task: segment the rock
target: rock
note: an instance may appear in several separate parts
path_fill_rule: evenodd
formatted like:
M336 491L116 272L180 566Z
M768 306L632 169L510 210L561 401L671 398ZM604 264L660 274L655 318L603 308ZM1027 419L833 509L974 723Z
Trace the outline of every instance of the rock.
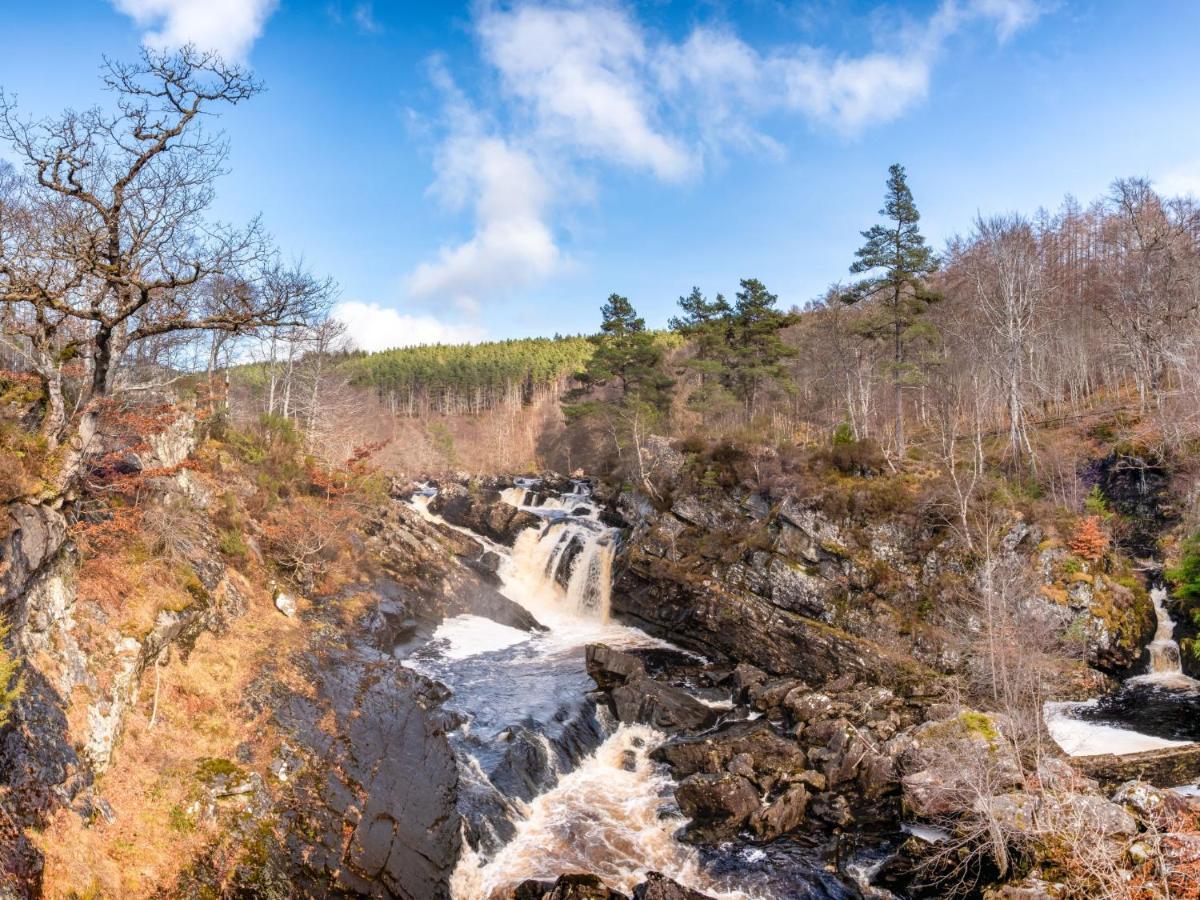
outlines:
M750 823L752 829L761 840L771 840L798 827L804 820L809 798L809 793L803 784L794 784L766 807L753 814Z
M726 767L728 772L748 778L753 780L754 774L753 758L749 753L742 753L736 754Z
M1057 812L1069 821L1084 821L1095 834L1104 837L1136 834L1138 830L1137 821L1124 807L1093 794L1070 794L1063 796L1055 796L1050 802L1058 807Z
M275 594L274 603L276 609L284 615L290 618L295 617L298 611L296 600L291 595L281 592Z
M828 824L838 827L845 827L853 821L854 817L846 798L840 794L829 792L823 792L815 796L812 800L809 808L813 816L820 819Z
M645 667L641 660L629 654L614 650L603 644L588 644L585 649L585 663L588 675L595 681L600 690L610 690L623 684L631 677L646 675Z
M760 669L747 663L738 663L727 679L734 691L736 701L740 702L744 701L750 688L763 683L768 678L767 674Z
M461 485L445 485L429 504L429 509L450 523L470 530L507 546L512 546L519 534L527 528L534 527L540 528L544 523L540 516L513 506L502 499L499 491L488 488L472 491Z
M1155 824L1161 827L1166 826L1171 819L1187 812L1189 805L1187 800L1175 792L1158 788L1146 782L1138 780L1131 780L1121 785L1112 796L1112 801L1124 806L1145 822Z
M788 692L783 699L782 705L791 715L794 722L805 723L821 717L827 713L833 705L833 701L828 695L821 692L814 692L800 686Z
M651 758L668 763L678 779L699 773L718 774L729 769L734 760L749 757L753 780L772 783L798 777L806 768L805 752L793 741L777 734L768 722L760 720L733 723L712 734L674 738L652 751ZM740 765L738 774L745 774Z
M716 713L709 707L693 698L684 691L656 681L643 674L632 678L611 691L609 695L614 713L619 721L627 723L643 723L665 731L704 729L716 720Z
M759 795L749 780L739 775L725 774L697 774L689 776L676 787L675 796L684 815L693 820L688 829L689 835L706 841L730 837L742 827L759 808Z
M809 689L802 681L794 678L775 678L753 686L749 690L747 695L752 706L757 710L766 713L781 706L785 697L794 691Z
M585 653L587 670L600 689L607 692L610 705L615 716L620 722L648 724L659 729L670 731L683 729L694 730L708 727L717 718L714 711L682 690L654 680L647 675L644 663L636 657L598 644L586 646Z
M629 900L626 896L607 887L598 876L590 874L568 874L560 877L553 883L531 880L524 881L511 893L512 900Z
M682 886L658 872L651 872L646 875L646 880L635 888L633 895L634 900L712 900L710 896Z

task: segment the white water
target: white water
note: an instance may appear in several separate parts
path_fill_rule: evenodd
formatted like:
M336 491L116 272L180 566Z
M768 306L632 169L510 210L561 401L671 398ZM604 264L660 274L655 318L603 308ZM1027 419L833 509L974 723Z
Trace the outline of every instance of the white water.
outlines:
M527 817L519 823L517 834L492 860L484 862L470 850L462 857L451 881L452 896L466 900L494 900L526 878L553 880L565 872L589 872L600 876L609 887L628 893L651 871L658 871L684 885L724 900L753 900L750 894L723 884L706 874L694 849L675 841L673 834L687 821L679 815L660 812L671 796L672 783L664 768L650 760L646 754L665 737L647 726L622 726L591 755L550 790L529 804Z
M1165 739L1111 725L1088 721L1072 716L1074 711L1096 706L1098 701L1093 699L1081 702L1049 702L1045 704L1044 715L1051 736L1064 752L1071 756L1089 756L1105 754L1122 755L1185 745L1191 742Z
M422 652L406 663L450 685L472 719L462 730L490 748L503 746L503 723L550 716L564 695L579 697L591 684L582 671L582 648L597 641L616 647L672 647L638 630L608 621L616 532L588 518L570 515L589 498L577 484L576 491L554 506L529 507L548 521L519 535L512 550L457 527L498 554L502 593L530 610L549 631L526 633L471 614L445 619ZM672 783L665 767L650 760L647 754L664 736L647 727L622 725L553 787L527 803L514 799L508 803L518 834L488 860L466 845L450 884L455 900L482 900L502 895L525 878L553 879L566 872L585 871L599 875L613 888L629 892L652 870L723 900L770 900L768 890L749 894L726 883L727 877L708 876L695 850L675 840L674 833L687 822L672 805ZM489 781L482 760L471 757L466 775L482 784ZM428 496L417 496L412 505L428 519L446 524L427 509ZM509 489L508 497L522 500L529 485Z
M1087 756L1109 754L1122 755L1187 745L1192 741L1161 738L1111 724L1089 721L1078 716L1079 712L1097 708L1098 699L1082 702L1047 702L1044 707L1044 717L1051 736L1069 756ZM1166 691L1200 691L1200 683L1184 675L1181 666L1180 648L1173 638L1174 624L1166 607L1167 591L1158 584L1150 592L1156 616L1156 632L1148 648L1150 658L1147 673L1127 679L1127 684L1146 685Z

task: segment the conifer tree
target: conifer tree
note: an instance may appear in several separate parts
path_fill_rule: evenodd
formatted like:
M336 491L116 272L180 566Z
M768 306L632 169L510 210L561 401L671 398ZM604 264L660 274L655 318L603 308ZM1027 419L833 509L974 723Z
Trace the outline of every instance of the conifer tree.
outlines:
M685 315L671 319L671 327L692 342L695 352L691 365L702 374L702 387L693 397L693 404L706 408L716 407L722 395L730 395L743 405L747 419L752 418L757 398L764 383L770 381L786 384L787 374L782 365L783 361L794 354L794 350L783 341L781 331L793 322L792 317L776 308L777 298L758 279L743 279L733 306L719 293L714 301L708 301L696 287L689 296L680 298L679 304Z
M920 216L907 183L904 167L898 164L890 166L884 207L879 213L889 221L877 224L862 233L867 242L856 252L857 258L849 270L854 274L878 273L862 279L840 298L846 303L872 302L882 307L882 315L871 330L877 339L889 334L892 342L892 381L895 410L895 440L898 453L904 450L903 386L906 380L906 332L912 333L922 315L939 296L925 288L924 278L936 270L937 262L918 227Z

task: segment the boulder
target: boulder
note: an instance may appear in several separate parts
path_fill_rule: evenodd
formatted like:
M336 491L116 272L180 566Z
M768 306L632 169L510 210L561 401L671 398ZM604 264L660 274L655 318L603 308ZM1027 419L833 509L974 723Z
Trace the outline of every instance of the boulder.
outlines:
M750 823L752 829L761 840L771 840L798 827L804 821L809 799L809 793L803 784L793 784L783 794L752 815Z
M633 895L634 900L713 900L707 895L685 887L657 872L651 872L646 875L646 880L635 888Z
M716 712L680 689L654 680L646 674L645 665L636 657L599 644L588 645L585 651L587 670L600 689L607 692L611 708L618 721L631 724L636 723L647 724L666 731L703 729L715 722Z
M690 836L707 841L732 837L760 808L759 794L749 780L740 776L723 773L719 774L696 774L688 777L676 787L675 796L683 814L693 820L688 829Z
M642 723L665 731L688 730L699 730L710 726L717 719L714 710L677 688L656 681L643 674L632 678L610 692L610 699L614 713L619 721L626 723Z
M779 735L767 721L759 719L731 724L713 734L673 738L654 750L651 757L671 766L676 777L686 777L696 773L716 774L730 769L734 761L748 757L753 780L772 783L796 777L806 769L806 754L793 740ZM745 774L740 767L738 774Z
M618 651L601 644L589 644L585 649L585 663L588 675L595 681L600 690L610 690L623 684L630 678L636 676L643 676L647 673L641 660L629 654Z

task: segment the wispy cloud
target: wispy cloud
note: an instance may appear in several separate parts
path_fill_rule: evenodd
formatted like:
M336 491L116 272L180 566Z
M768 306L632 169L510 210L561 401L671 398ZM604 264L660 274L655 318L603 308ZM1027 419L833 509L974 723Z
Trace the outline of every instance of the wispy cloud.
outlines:
M785 117L805 119L815 128L849 140L905 114L928 97L937 60L953 39L967 28L988 25L1002 42L1035 21L1042 11L1036 0L944 0L927 20L896 22L886 49L868 48L853 54L805 44L756 48L729 27L698 26L676 42L643 27L634 8L613 0L521 0L507 4L482 0L473 23L481 54L495 76L494 89L480 92L496 104L486 118L456 89L440 66L433 71L445 98L444 137L435 158L437 177L431 191L454 207L473 210L474 230L470 239L441 248L436 258L419 265L406 280L410 296L423 301L441 300L469 310L487 298L547 279L565 265L551 225L551 213L565 205L561 190L583 193L589 175L612 168L632 170L669 183L698 179L712 160L730 152L783 154L783 145L769 134L770 125Z
M448 324L430 315L408 315L375 303L349 301L339 304L333 311L333 316L346 325L350 339L356 348L370 352L400 347L425 344L474 342L483 339L483 331L476 326Z
M469 240L441 248L436 259L419 265L407 279L407 292L412 299L448 302L465 312L476 312L483 297L502 297L516 288L545 279L557 269L562 257L546 219L551 194L547 180L531 153L493 133L440 67L434 66L434 77L446 98L444 117L447 135L435 158L437 177L430 191L453 209L472 208L475 232Z
M525 4L511 10L487 9L478 20L477 29L485 57L495 68L506 91L521 104L539 138L570 147L577 152L648 171L661 178L674 181L689 174L695 166L684 143L661 128L657 115L658 97L648 72L649 51L641 28L628 12L614 5L562 6Z
M143 30L143 42L154 49L173 49L191 43L203 49L217 52L229 62L242 62L262 32L266 22L277 7L278 0L111 0L117 10L132 17L136 25Z

